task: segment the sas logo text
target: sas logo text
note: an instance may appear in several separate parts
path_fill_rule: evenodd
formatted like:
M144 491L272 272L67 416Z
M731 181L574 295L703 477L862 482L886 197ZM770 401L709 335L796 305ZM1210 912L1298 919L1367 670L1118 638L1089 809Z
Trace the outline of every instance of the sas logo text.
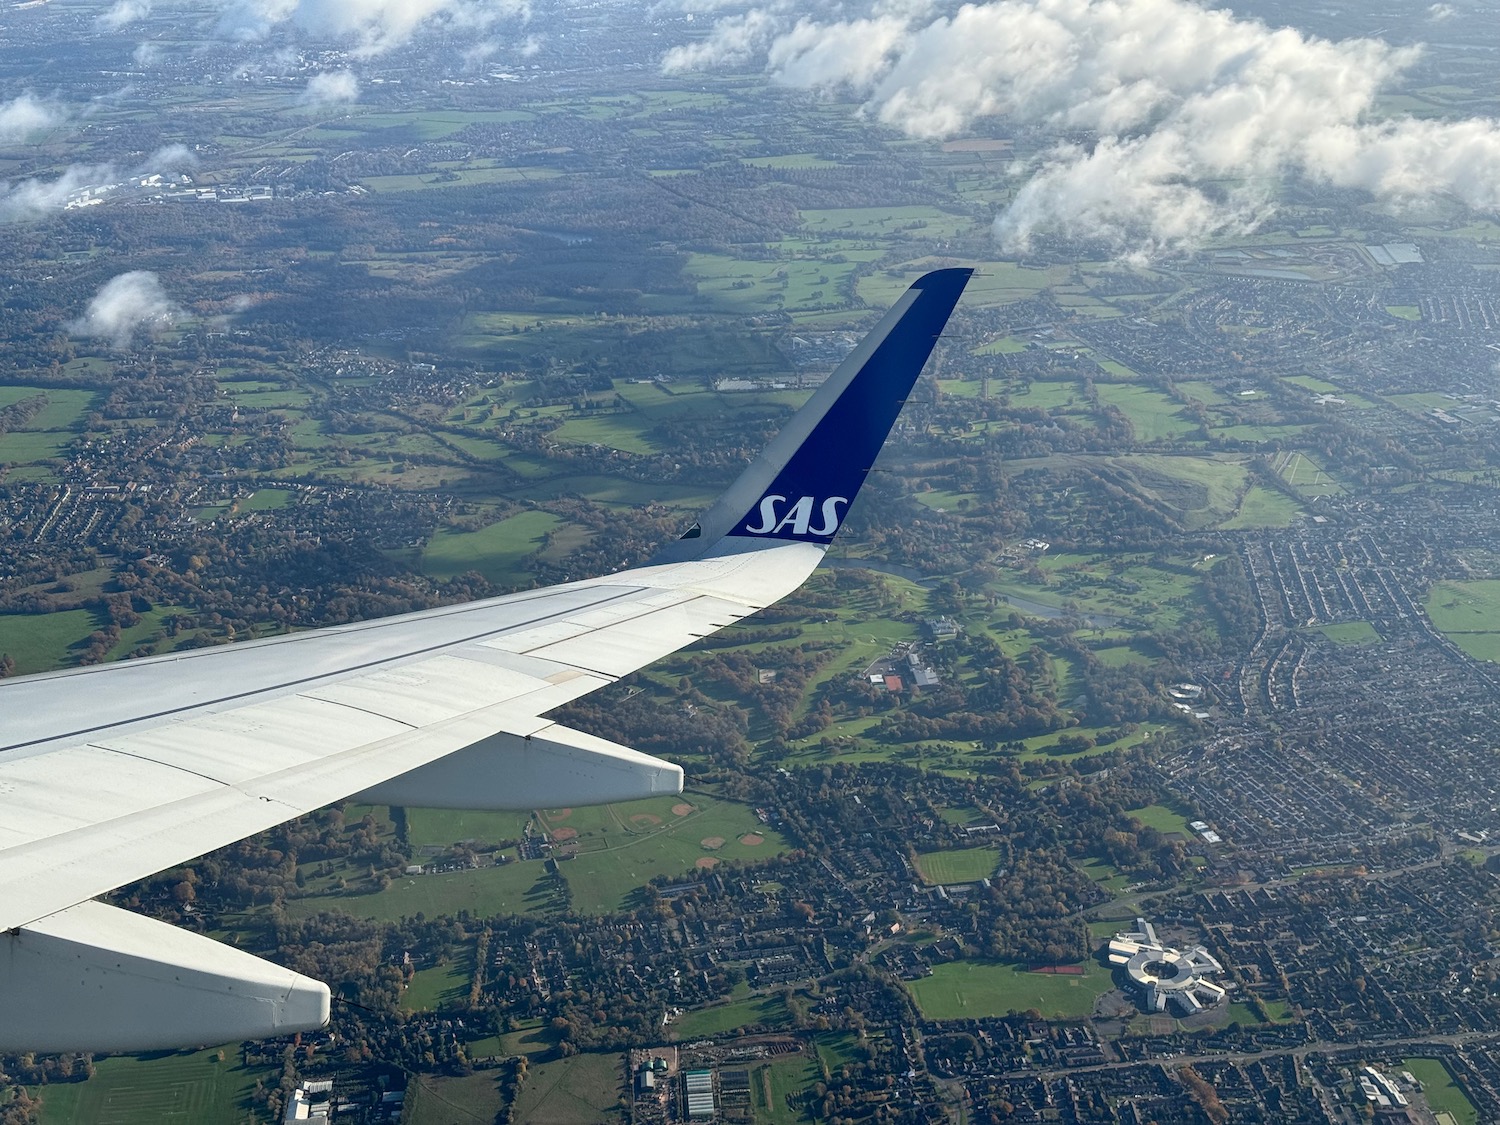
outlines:
M844 497L830 497L823 500L820 507L814 497L804 496L789 505L788 497L780 495L767 495L759 502L759 525L754 527L747 518L744 528L745 534L779 536L785 533L794 536L832 537L838 529L850 501ZM816 506L818 523L812 522Z

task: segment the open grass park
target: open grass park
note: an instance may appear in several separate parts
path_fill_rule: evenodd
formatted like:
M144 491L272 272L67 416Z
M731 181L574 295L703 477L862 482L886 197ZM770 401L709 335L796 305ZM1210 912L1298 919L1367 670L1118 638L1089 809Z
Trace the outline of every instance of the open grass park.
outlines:
M250 1098L258 1079L273 1087L279 1074L273 1070L240 1066L235 1048L116 1057L98 1060L95 1075L85 1082L53 1084L41 1089L42 1125L230 1125L241 1125L251 1104Z
M1425 600L1424 607L1434 627L1446 634L1464 651L1478 659L1500 661L1500 579L1482 579L1470 581L1445 581L1434 584Z
M906 983L925 1019L968 1019L999 1016L1036 1009L1046 1018L1078 1019L1091 1013L1096 998L1114 986L1109 971L1093 963L1061 967L1068 972L1033 972L1017 964L964 959L936 965L930 976Z

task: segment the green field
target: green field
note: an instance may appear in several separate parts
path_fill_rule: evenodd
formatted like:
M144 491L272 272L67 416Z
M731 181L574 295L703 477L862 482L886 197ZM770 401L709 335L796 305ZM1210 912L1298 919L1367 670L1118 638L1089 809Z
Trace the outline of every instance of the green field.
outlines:
M1321 626L1318 630L1337 644L1346 645L1359 645L1378 642L1382 639L1379 633L1370 622L1361 620Z
M1100 383L1096 387L1101 404L1115 406L1130 420L1136 439L1145 442L1171 440L1192 432L1196 427L1194 423L1181 415L1182 407L1163 392L1142 386Z
M578 1054L570 1057L533 1065L517 1099L513 1120L531 1125L578 1125L619 1121L620 1117L617 1105L623 1092L624 1072L621 1056L613 1054Z
M1000 962L961 960L935 966L931 976L906 983L924 1017L931 1019L966 1019L1003 1016L1011 1012L1040 1011L1045 1018L1081 1018L1091 1013L1096 998L1113 987L1111 976L1105 968L1091 963L1084 965L1082 975L1057 975L1027 972L1023 966Z
M404 1125L490 1125L503 1105L496 1071L482 1071L462 1077L449 1077L434 1075L416 1075L408 1085L401 1120Z
M446 848L456 843L467 842L494 844L507 840L519 839L532 815L528 812L492 812L438 809L406 809L408 842L415 850L429 846Z
M1435 628L1446 634L1468 654L1478 659L1500 661L1500 579L1437 582L1428 593L1423 606Z
M822 1072L815 1058L803 1055L789 1055L755 1067L751 1073L751 1104L755 1125L810 1125L814 1120L803 1107L802 1093L822 1078Z
M401 1007L407 1011L430 1011L467 1002L471 983L470 969L457 961L429 968L416 971L401 997Z
M1478 1125L1480 1118L1476 1108L1440 1059L1418 1057L1405 1059L1403 1063L1404 1069L1409 1070L1422 1086L1422 1092L1430 1107L1437 1113L1445 1112L1452 1115L1459 1125Z
M332 892L291 899L287 903L288 913L296 917L308 917L320 911L334 909L375 921L396 921L422 913L432 917L468 910L479 916L544 911L559 905L550 889L543 863L533 861L469 870L398 878L382 893L352 891L342 894Z
M17 675L48 671L73 663L72 646L100 628L100 622L90 610L76 609L43 614L0 614L0 653L9 653L15 659Z
M217 1050L105 1058L97 1062L95 1075L85 1082L49 1085L32 1091L42 1100L41 1125L142 1125L162 1123L189 1125L241 1125L250 1106L250 1095L259 1078L274 1088L277 1071L245 1068L236 1062L237 1050L232 1047L225 1051L226 1061L219 1062Z
M1160 803L1140 808L1127 810L1127 814L1147 827L1154 828L1163 833L1178 833L1185 836L1190 835L1187 818L1177 811Z
M1162 454L1138 454L1105 458L1100 464L1109 470L1108 479L1133 489L1149 502L1165 508L1186 527L1193 529L1210 526L1232 515L1246 479L1246 469L1240 456L1170 456Z
M282 489L259 489L240 504L240 512L250 512L282 509L291 505L295 498L295 493Z
M574 911L599 914L634 908L652 877L706 869L726 860L751 860L771 857L787 849L785 838L760 822L747 805L694 793L605 806L540 811L537 821L558 846L559 870L571 892ZM287 910L300 918L324 909L339 909L359 917L394 921L421 912L431 917L467 909L478 915L548 911L562 906L542 861L517 861L511 851L511 862L455 871L399 877L384 892L372 892L355 871L345 875L355 887L342 893L332 889L288 901ZM442 848L469 839L492 843L521 836L528 814L408 810L408 837L414 848Z
M522 560L542 549L549 534L558 530L565 522L559 517L542 511L530 511L515 515L473 532L442 528L433 535L422 555L421 566L423 573L436 578L449 578L473 570L498 583L513 582Z
M690 1041L714 1036L753 1025L780 1026L787 1022L788 1013L784 1004L778 996L759 996L743 1000L699 1009L685 1013L670 1025L679 1041Z
M1221 525L1226 530L1236 530L1269 527L1285 527L1291 525L1303 511L1296 502L1281 492L1255 483L1246 493L1236 514Z
M992 847L971 848L918 853L917 865L925 881L931 884L950 884L971 883L994 874L999 863L1000 851Z
M574 909L588 914L630 909L644 884L657 874L678 875L689 869L704 868L725 860L765 859L787 849L786 841L772 829L760 823L748 806L693 793L679 797L655 798L626 804L568 810L566 818L551 810L543 814L548 828L579 833L572 843L579 849L575 857L559 865L572 891ZM679 815L672 810L689 804L692 811Z

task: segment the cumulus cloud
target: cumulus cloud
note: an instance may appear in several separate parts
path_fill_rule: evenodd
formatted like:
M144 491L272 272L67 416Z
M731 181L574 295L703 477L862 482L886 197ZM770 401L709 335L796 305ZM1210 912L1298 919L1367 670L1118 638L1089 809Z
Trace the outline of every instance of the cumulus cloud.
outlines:
M31 134L52 128L64 122L68 116L66 110L54 102L39 99L27 91L9 102L0 103L0 143L8 143L22 140Z
M705 39L668 50L660 66L664 73L670 74L744 64L766 49L783 24L779 14L771 11L757 10L730 16L720 20Z
M131 23L138 22L146 18L152 10L152 0L117 0L114 4L96 19L96 24L103 29L111 31L118 30Z
M140 42L132 53L132 59L138 66L147 67L155 64L161 56L161 48L156 44L149 41Z
M369 57L400 47L422 30L443 29L481 32L505 20L529 17L528 0L230 0L222 12L217 26L220 34L247 42L265 38L276 28L287 24L308 34L349 41L356 56Z
M109 165L72 165L53 181L34 178L12 183L0 182L0 222L20 221L37 218L49 212L60 209L89 192L104 190L118 179L114 166Z
M723 18L707 39L668 52L661 66L668 71L737 64L759 56L778 81L808 90L849 90L865 98L865 112L916 137L959 135L989 116L1089 136L1089 143L1062 144L1020 171L1029 177L995 227L1007 248L1019 253L1041 232L1109 239L1125 252L1182 248L1261 221L1271 212L1279 185L1289 178L1358 189L1396 206L1446 194L1479 211L1500 208L1500 124L1487 118L1452 122L1376 117L1376 97L1413 63L1419 51L1369 39L1330 41L1180 0L995 0L930 19L923 0L895 0L860 18L813 20L774 6Z
M109 340L115 348L126 349L139 330L153 333L174 324L182 312L166 294L157 275L150 271L131 271L115 277L105 283L91 300L83 316L65 325L70 334L81 337Z
M1453 5L1446 3L1433 3L1427 10L1427 17L1434 22L1446 21L1456 15L1456 10Z
M321 72L310 79L305 90L299 99L300 104L319 105L355 102L359 95L359 84L355 75L349 70Z
M126 174L115 164L81 165L70 166L54 180L34 178L8 183L0 180L0 223L33 220L60 209L101 204L123 183ZM128 173L132 178L154 174L184 171L196 166L197 160L192 151L182 144L170 144L156 150Z

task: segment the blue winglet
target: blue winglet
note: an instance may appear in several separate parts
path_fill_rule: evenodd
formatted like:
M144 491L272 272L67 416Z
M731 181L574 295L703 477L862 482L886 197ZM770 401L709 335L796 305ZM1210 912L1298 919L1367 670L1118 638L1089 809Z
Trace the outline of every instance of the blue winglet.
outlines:
M663 552L660 562L700 557L717 549L751 550L755 541L797 541L828 545L838 531L972 273L968 267L933 271L918 279L756 459L683 538Z

